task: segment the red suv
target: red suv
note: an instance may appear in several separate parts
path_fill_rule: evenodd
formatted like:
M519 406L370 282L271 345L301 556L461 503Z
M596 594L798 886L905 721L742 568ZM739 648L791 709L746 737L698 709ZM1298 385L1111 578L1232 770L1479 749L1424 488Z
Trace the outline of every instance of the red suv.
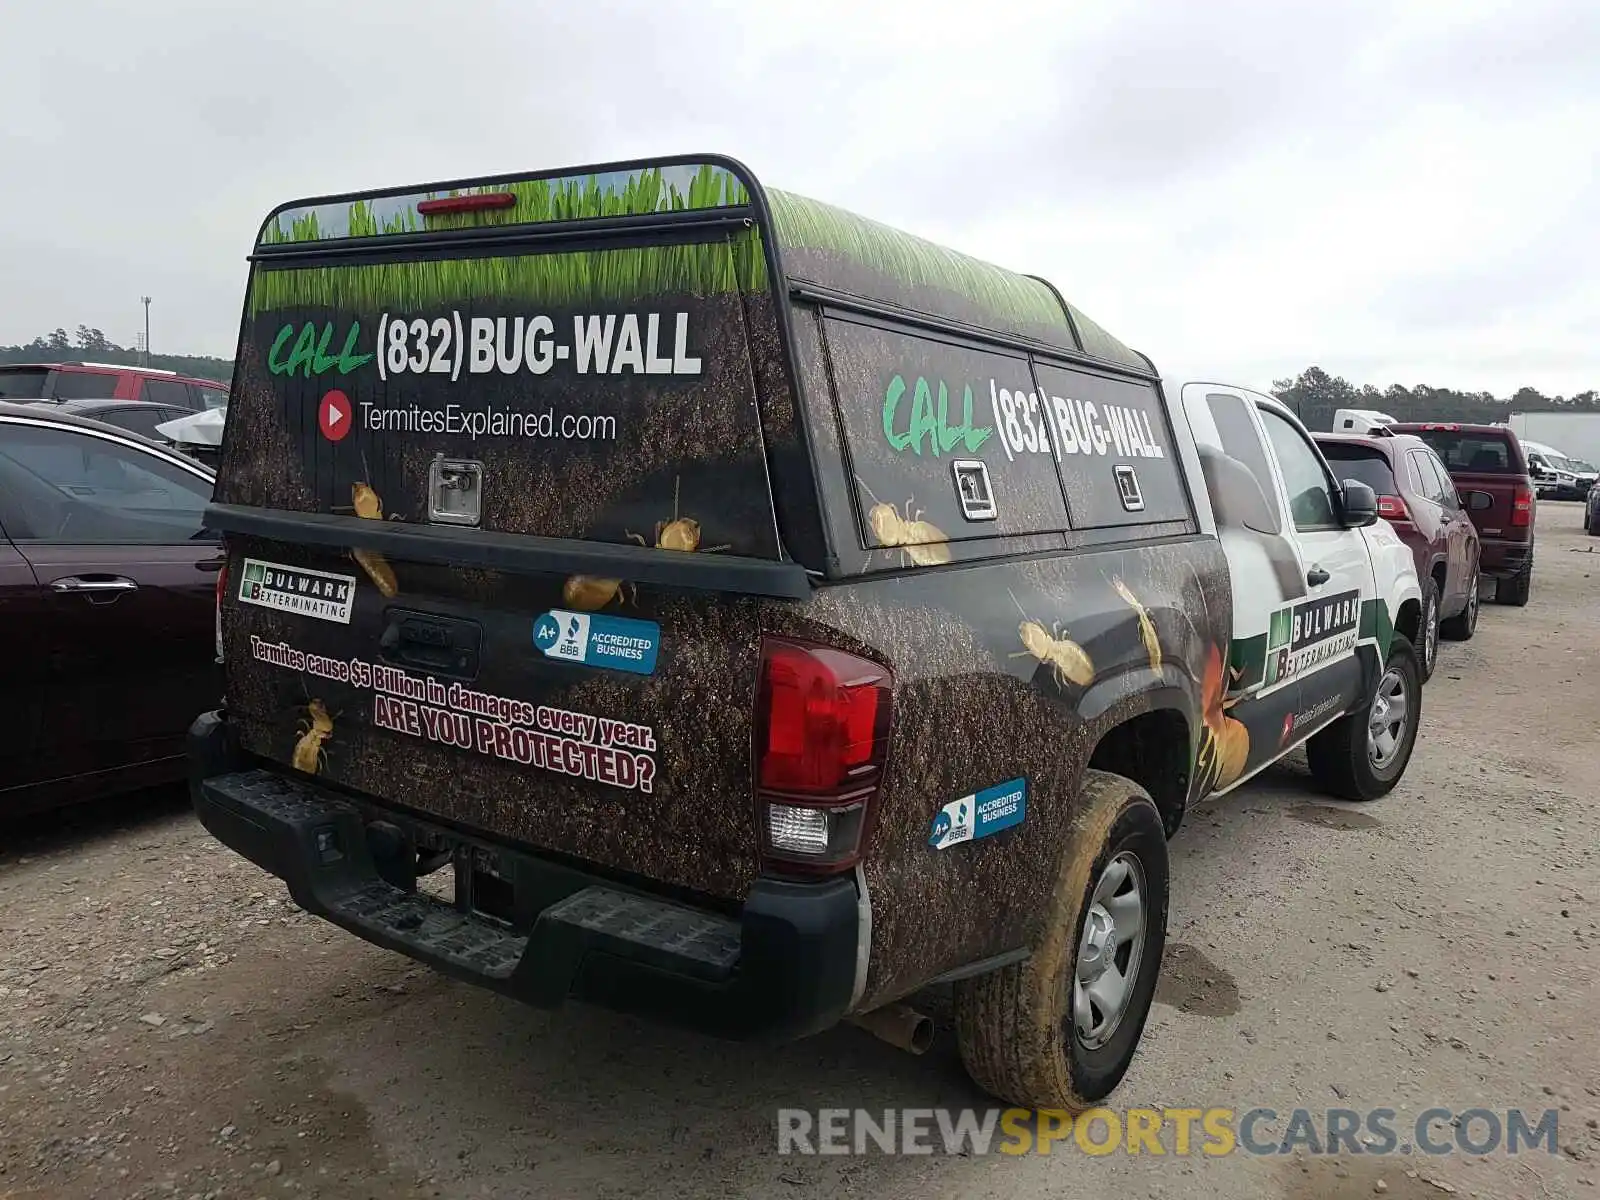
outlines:
M1444 423L1411 423L1391 425L1392 432L1414 435L1426 442L1445 464L1461 500L1482 539L1482 572L1496 579L1495 602L1520 607L1528 603L1534 555L1536 498L1526 453L1516 434L1504 425Z
M1440 633L1453 640L1467 640L1474 634L1479 605L1480 537L1462 505L1447 469L1427 443L1416 436L1378 432L1368 435L1317 433L1313 437L1339 479L1355 478L1371 486L1378 497L1379 513L1412 550L1425 605L1417 650L1424 681L1435 668Z
M85 362L67 362L48 364L0 365L0 401L107 399L137 400L176 406L195 411L225 407L228 399L228 386L215 380L188 377L157 369Z

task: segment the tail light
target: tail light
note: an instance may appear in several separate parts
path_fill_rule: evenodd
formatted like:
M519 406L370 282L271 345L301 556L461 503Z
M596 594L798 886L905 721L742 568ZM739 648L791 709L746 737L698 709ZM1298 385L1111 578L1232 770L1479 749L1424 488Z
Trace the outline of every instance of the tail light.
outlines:
M217 572L215 590L215 644L216 662L223 662L222 620L221 615L223 599L225 594L228 572L228 566L225 549L223 560Z
M1534 495L1532 489L1519 484L1516 488L1512 499L1511 526L1516 527L1528 527L1532 522L1534 503Z
M1381 518L1391 521L1403 521L1408 523L1411 519L1408 510L1402 498L1397 496L1382 495L1378 497L1378 513Z
M880 664L833 649L785 639L763 639L754 736L754 777L763 859L789 868L827 873L849 870L857 863L886 762L893 676Z

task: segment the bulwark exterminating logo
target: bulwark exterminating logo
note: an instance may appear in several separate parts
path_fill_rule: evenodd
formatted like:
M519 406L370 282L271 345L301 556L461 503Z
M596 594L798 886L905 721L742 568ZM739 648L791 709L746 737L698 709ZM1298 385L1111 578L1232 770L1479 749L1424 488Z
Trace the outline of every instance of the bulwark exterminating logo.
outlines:
M279 611L345 624L350 622L356 581L354 577L250 559L244 559L239 594L240 602Z
M1352 649L1357 642L1361 603L1359 591L1351 590L1327 597L1306 601L1273 614L1270 627L1265 682L1270 686L1328 661Z

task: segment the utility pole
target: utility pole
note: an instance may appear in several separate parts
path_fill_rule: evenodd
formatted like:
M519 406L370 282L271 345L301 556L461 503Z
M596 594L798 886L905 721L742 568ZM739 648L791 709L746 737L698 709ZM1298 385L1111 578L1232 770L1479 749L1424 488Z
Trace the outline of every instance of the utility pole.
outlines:
M148 367L150 358L150 341L149 310L152 298L148 296L141 297L144 310L145 335L144 340L144 356L142 365Z

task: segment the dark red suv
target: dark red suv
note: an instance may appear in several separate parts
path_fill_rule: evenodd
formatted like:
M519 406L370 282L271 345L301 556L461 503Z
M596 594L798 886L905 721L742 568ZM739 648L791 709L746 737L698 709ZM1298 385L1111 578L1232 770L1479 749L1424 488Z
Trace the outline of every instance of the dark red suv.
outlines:
M228 386L218 381L178 375L173 372L140 367L86 362L64 362L60 363L0 365L0 401L107 399L136 400L169 405L195 411L227 406Z
M1474 634L1479 605L1480 537L1462 504L1447 469L1427 443L1418 437L1393 433L1354 434L1316 433L1314 439L1339 478L1355 478L1371 486L1378 497L1379 513L1412 550L1424 600L1423 626L1418 649L1422 677L1425 681L1434 670L1440 633L1453 640L1467 640Z

